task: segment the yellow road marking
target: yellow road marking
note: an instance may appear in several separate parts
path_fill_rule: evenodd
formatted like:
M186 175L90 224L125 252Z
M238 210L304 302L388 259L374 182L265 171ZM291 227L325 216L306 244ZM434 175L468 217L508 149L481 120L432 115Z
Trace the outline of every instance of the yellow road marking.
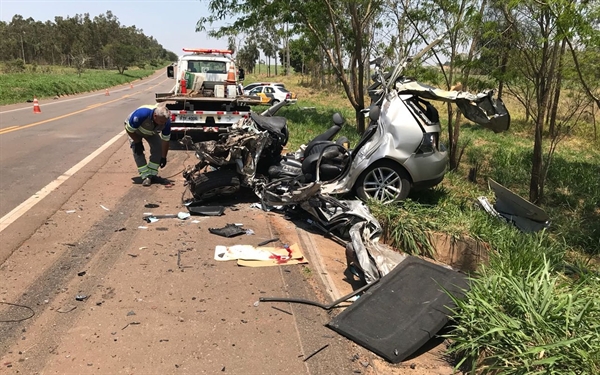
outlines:
M6 128L0 130L0 135L40 125L50 122L68 117L102 106L121 100L134 95L137 95L139 92L138 93L130 94L124 96L113 100L88 106L84 109L69 113L59 116L41 121L26 125L20 126L14 126ZM167 80L168 78L160 82L156 85L151 87L150 90L158 86Z
M8 127L6 128L0 129L0 133L1 133L8 130L13 129L15 129L19 127L20 126L10 126L12 127Z

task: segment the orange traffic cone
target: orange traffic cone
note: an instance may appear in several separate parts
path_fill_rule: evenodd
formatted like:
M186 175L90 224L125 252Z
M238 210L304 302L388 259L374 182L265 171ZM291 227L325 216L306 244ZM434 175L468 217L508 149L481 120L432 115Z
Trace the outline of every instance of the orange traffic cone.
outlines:
M235 84L236 83L235 72L235 68L233 64L230 64L226 82L231 84Z
M109 91L107 88L105 91L105 96L110 96Z
M41 109L38 102L37 98L34 95L33 104L33 112L36 113L41 113Z

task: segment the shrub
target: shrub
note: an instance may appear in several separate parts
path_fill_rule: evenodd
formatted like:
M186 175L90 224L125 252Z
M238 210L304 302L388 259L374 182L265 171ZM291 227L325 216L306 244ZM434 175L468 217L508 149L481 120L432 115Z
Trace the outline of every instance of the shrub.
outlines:
M24 72L26 68L25 63L22 59L15 59L5 63L5 72L8 73L20 73Z

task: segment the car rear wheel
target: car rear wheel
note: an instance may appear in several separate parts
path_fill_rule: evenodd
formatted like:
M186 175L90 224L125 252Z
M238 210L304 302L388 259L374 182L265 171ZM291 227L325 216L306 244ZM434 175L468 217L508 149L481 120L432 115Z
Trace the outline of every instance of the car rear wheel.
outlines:
M360 199L365 200L373 199L385 203L389 203L404 200L409 194L411 187L410 178L404 168L398 164L389 160L383 160L375 163L366 169L355 183L355 187L356 193Z
M273 99L271 102L271 106L273 106L279 103L280 103L280 101L276 99Z

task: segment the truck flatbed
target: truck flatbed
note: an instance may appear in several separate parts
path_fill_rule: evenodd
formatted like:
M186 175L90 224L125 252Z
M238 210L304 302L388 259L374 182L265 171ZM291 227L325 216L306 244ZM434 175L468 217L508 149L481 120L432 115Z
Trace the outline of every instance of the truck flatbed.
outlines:
M261 104L261 99L257 96L249 96L245 95L232 98L208 97L202 96L174 95L170 93L156 93L155 98L156 102L176 101L181 102L195 102L218 103L225 103L243 105L257 105Z

